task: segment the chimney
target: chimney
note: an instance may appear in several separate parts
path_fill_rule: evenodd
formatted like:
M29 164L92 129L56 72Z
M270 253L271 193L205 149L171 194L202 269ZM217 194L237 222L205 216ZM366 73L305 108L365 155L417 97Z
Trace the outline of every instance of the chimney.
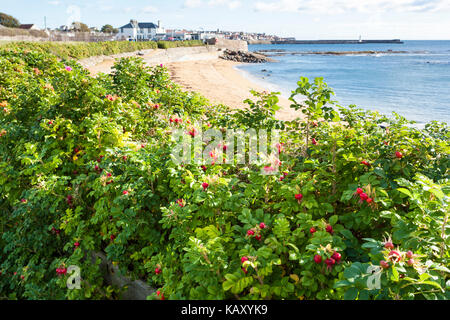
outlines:
M158 20L158 28L161 28L161 22L162 21Z

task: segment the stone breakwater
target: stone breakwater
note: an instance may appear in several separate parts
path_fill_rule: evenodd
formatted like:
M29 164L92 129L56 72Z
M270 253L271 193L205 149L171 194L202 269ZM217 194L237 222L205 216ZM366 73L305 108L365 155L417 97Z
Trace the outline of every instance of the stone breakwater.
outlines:
M367 50L363 51L315 51L293 52L288 52L283 49L271 49L267 50L261 50L254 53L263 54L271 56L295 55L362 55L362 54L366 55L389 54L401 54L410 53L407 51L396 51L392 50L382 51ZM418 53L417 51L412 53Z
M249 63L258 63L273 62L276 61L272 59L267 57L267 56L262 54L249 52L239 51L225 50L221 56L220 57L221 59L238 62Z

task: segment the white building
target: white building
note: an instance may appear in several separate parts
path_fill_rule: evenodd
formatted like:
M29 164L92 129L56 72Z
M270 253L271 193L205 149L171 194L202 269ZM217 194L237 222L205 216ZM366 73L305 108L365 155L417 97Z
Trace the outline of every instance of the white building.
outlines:
M135 20L131 20L130 23L119 28L119 32L116 37L117 39L140 40L152 40L156 38L158 34L165 34L165 30L161 26L160 20L157 25L153 23L140 23Z
M184 30L166 30L166 39L171 40L190 40L192 39L192 35L190 31Z

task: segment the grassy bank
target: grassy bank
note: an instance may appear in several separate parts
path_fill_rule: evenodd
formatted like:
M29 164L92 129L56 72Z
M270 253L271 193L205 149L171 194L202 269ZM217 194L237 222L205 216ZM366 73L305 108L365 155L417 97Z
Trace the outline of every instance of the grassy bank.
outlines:
M185 41L158 41L158 48L165 49L180 47L185 47L202 46L204 45L202 41L198 40L189 40Z
M4 28L0 28L0 36L14 37L17 36L33 37L40 38L48 38L48 35L44 32L46 31L38 30L27 30L18 28L14 28L2 27Z
M115 41L109 42L33 42L14 42L0 43L0 47L7 49L18 50L31 50L43 53L50 53L55 55L59 58L64 59L72 58L77 60L94 56L105 55L110 55L147 49L155 49L160 48L164 49L178 47L182 47L199 46L203 45L201 41L176 41L172 42L168 41L153 42L155 41L141 42Z

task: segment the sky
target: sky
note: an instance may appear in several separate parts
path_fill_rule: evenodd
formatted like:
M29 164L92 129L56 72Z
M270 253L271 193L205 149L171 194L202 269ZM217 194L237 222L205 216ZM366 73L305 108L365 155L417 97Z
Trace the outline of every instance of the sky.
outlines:
M99 27L108 24L119 27L128 23L131 18L142 22L155 22L160 20L163 27L170 29L218 30L256 32L303 39L357 39L360 35L364 39L389 39L398 38L404 40L450 40L450 0L254 0L137 0L0 0L0 11L14 16L22 23L34 23L43 29L45 16L48 27L53 28L79 20L93 27Z

